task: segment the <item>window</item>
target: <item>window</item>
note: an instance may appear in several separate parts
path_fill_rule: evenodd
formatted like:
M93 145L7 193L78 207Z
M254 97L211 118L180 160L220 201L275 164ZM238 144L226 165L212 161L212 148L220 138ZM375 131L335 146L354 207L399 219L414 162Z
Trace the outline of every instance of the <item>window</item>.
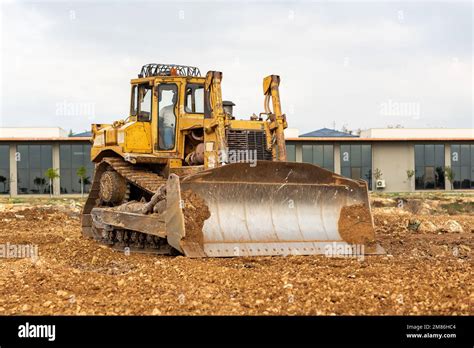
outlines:
M296 148L294 144L288 144L286 145L287 157L287 161L290 162L296 162Z
M18 155L17 159L18 183L18 194L45 194L49 193L49 181L46 177L45 173L47 169L52 168L52 145L18 145L17 148Z
M144 85L139 85L138 90L138 103L137 101L138 109L138 121L144 122L148 122L151 120L152 110L152 87L147 84L142 84Z
M370 190L372 187L372 152L370 143L361 145L357 144L351 144L349 145L341 145L341 174L354 180L362 179L367 181Z
M92 181L94 170L94 165L90 158L91 145L87 144L60 144L60 190L62 194L75 193L81 193L81 179L78 175L78 169L82 167L86 168L86 174L83 180L83 188L85 193L89 192Z
M172 150L175 146L176 116L175 111L178 98L178 89L176 84L160 84L158 87L158 108L159 110L158 119L159 142L158 146L160 150Z
M454 176L452 184L454 189L470 189L474 188L474 144L452 144L451 147L451 166Z
M204 113L204 86L197 84L189 84L186 86L185 113Z
M334 172L334 158L333 145L325 144L319 145L302 145L302 150L303 162L314 164Z
M138 112L137 108L136 97L137 99L136 93L137 87L135 84L133 87L132 85L131 95L130 114L130 115L135 116L136 116Z
M0 145L0 194L8 194L10 191L10 164L9 149L9 145Z
M427 144L421 145L415 145L415 189L421 190L426 189L445 189L445 179L444 144Z

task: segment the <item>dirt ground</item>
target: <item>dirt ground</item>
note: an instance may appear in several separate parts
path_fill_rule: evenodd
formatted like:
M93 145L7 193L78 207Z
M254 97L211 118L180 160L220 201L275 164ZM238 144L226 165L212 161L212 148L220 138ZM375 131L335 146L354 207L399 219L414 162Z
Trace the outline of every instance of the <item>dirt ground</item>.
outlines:
M80 202L67 199L54 201L42 200L26 204L4 200L0 204L0 244L33 244L38 246L39 258L0 258L0 315L28 314L187 315L354 315L359 314L474 315L474 307L472 254L474 231L474 196L427 196L423 201L416 197L373 196L372 201L377 241L388 251L386 256L366 256L363 260L354 258L331 258L323 256L258 257L246 258L203 259L137 254L126 255L82 238L80 232Z

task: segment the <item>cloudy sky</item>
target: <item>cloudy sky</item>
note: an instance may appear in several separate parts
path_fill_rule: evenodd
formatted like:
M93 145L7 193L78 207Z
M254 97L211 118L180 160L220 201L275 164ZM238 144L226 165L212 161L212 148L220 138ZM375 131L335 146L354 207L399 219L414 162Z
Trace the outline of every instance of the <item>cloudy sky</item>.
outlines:
M0 62L1 66L0 127L55 126L81 131L90 128L90 123L107 123L127 116L129 100L129 79L136 77L142 64L154 62L196 65L204 75L210 69L224 72L223 97L236 103L235 112L242 119L263 111L262 78L272 73L281 75L282 105L291 127L298 128L302 133L323 127L361 129L400 124L405 127L473 127L473 2L383 2L235 1L228 3L220 1L104 1L100 2L30 1L1 1Z

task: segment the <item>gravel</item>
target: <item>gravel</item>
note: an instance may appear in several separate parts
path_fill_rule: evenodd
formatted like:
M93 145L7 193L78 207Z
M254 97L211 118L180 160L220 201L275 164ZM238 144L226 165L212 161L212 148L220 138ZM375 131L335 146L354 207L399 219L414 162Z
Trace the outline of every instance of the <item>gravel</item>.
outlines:
M401 208L384 206L378 197L378 208L373 208L377 240L388 252L383 256L366 256L363 260L355 258L331 258L323 256L306 256L190 259L180 256L176 257L139 254L126 255L82 238L80 231L80 207L68 202L62 205L1 205L0 210L0 244L33 244L38 246L39 258L0 258L0 315L26 314L132 315L391 315L473 315L473 282L472 260L474 215L470 214L449 215L439 212L419 215ZM437 228L414 230L407 227L412 219L431 222ZM443 226L450 220L456 221L464 232L450 232Z

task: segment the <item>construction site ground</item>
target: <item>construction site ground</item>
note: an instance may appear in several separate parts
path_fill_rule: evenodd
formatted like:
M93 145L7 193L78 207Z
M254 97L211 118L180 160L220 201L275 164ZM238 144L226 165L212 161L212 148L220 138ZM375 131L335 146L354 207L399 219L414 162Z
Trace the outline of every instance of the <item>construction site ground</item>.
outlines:
M371 199L376 229L376 239L388 253L382 256L348 257L306 256L190 259L182 256L160 256L141 254L127 254L111 250L81 236L80 223L81 199L6 199L0 199L0 245L34 244L38 247L39 258L0 258L0 315L272 315L473 315L474 291L473 263L474 211L474 194L456 194L428 193L407 195L372 195Z

